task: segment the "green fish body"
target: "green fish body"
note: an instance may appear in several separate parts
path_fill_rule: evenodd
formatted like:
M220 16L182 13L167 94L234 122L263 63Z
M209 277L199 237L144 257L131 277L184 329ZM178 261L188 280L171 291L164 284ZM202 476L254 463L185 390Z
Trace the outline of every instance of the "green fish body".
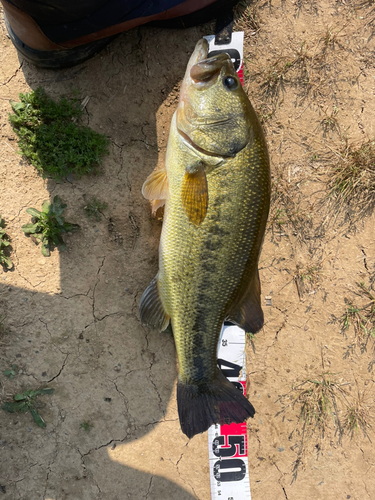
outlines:
M270 197L270 175L268 154L263 132L255 113L238 79L232 63L226 54L207 59L207 43L203 40L198 43L190 60L182 86L179 106L172 120L164 169L152 172L143 187L143 195L152 201L154 208L166 203L159 252L159 272L143 294L140 305L141 321L163 331L171 321L177 351L179 367L177 394L179 416L182 430L189 437L206 430L215 423L241 422L254 414L254 409L248 401L219 371L216 358L218 340L224 320L228 320L255 334L263 325L263 315L260 304L260 288L258 272L258 262L268 214Z

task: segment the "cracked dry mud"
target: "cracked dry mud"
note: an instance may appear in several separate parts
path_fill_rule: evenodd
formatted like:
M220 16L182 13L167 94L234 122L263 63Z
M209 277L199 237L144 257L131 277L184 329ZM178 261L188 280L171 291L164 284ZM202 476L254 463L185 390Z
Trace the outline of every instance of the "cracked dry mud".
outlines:
M47 385L56 389L53 395L43 396L41 413L47 423L46 429L37 428L29 414L0 413L0 500L73 500L210 499L206 433L189 440L180 432L175 401L176 368L174 342L168 333L159 334L140 325L137 310L141 294L155 274L161 221L150 217L149 205L140 194L141 184L155 166L163 161L171 118L177 103L179 87L189 56L198 38L213 31L212 25L181 31L171 31L142 28L121 35L97 57L74 68L55 72L37 69L18 58L1 20L0 42L1 184L0 210L12 240L14 271L0 273L0 311L5 323L0 339L0 403L21 390ZM371 442L360 432L339 439L333 424L328 423L323 437L316 431L305 444L303 457L299 453L302 439L297 406L277 415L282 408L278 397L288 393L296 382L316 377L324 371L332 372L352 396L365 387L369 405L374 407L373 343L369 342L365 353L356 348L346 355L355 335L351 328L343 335L337 320L344 312L346 299L355 299L355 282L375 280L374 215L359 221L353 231L318 202L324 197L325 175L346 133L352 143L374 138L374 10L371 1L263 1L248 4L256 10L257 26L243 14L236 27L245 30L245 88L263 120L271 156L274 182L283 177L287 192L295 205L292 220L279 220L286 200L275 197L260 264L265 327L247 349L248 394L258 413L248 424L250 482L253 500L371 499L375 497L374 467L375 457ZM60 183L42 179L16 152L18 143L7 121L10 98L41 85L53 97L72 96L76 88L82 98L89 97L83 121L111 139L110 155L104 160L103 175ZM45 259L36 245L22 234L20 227L30 219L24 210L58 194L67 204L66 219L81 226L80 231L66 236L67 250ZM93 195L109 205L101 222L88 222L82 208ZM15 363L23 371L11 381L1 373ZM300 278L303 270L319 269L309 280ZM93 425L87 432L80 425L86 421Z

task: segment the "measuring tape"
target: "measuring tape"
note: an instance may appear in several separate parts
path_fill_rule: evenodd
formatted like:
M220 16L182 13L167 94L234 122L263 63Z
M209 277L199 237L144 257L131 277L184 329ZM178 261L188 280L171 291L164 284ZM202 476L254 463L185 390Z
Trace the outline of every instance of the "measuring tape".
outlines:
M243 48L244 32L234 32L231 36L231 40L228 44L222 45L224 44L216 45L215 42L215 36L213 35L203 37L209 42L209 48L208 57L211 57L220 53L224 52L228 54L231 58L238 75L241 81L241 84L243 84Z
M209 459L210 468L211 498L215 500L251 500L247 452L247 428L245 422L238 424L234 423L226 425L215 424L208 429ZM218 364L222 372L230 382L234 383L246 397L245 331L236 326L225 323L221 333L218 350Z
M211 495L212 500L251 500L250 484L248 468L247 447L247 432L246 423L226 425L215 424L208 429L208 435ZM234 383L246 397L246 366L245 351L246 339L244 330L229 323L224 323L218 345L218 364L222 372L230 382ZM205 36L209 44L209 57L224 51L229 54L242 84L243 84L243 46L244 32L232 33L230 44L215 45L215 36Z

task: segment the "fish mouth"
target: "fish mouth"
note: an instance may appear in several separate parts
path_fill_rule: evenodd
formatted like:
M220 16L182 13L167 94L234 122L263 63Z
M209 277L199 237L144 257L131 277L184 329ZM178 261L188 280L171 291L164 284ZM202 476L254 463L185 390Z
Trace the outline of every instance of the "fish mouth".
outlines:
M217 77L221 71L223 67L231 61L229 55L225 53L221 53L209 58L206 57L200 60L191 67L190 72L190 76L192 80L196 83L201 83L205 84L211 81Z
M190 72L193 66L206 59L207 59L209 46L206 39L202 38L203 39L199 40L190 58L187 66L185 75L184 80L182 85L182 89L186 88L190 82L189 83L190 77Z
M205 38L201 38L197 43L193 53L190 60L192 66L197 63L205 59L207 59L209 46L208 42Z
M181 88L181 100L185 100L189 87L192 83L196 87L208 87L214 82L224 66L232 63L229 55L225 53L221 53L208 58L209 45L206 39L204 39L199 40L192 55L188 63L185 75Z

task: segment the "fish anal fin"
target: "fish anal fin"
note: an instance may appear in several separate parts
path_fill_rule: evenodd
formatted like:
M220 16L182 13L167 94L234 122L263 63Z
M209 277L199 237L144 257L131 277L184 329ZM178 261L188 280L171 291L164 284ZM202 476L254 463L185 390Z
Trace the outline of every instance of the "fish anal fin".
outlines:
M188 168L185 174L182 183L182 205L189 221L193 224L197 226L201 224L206 216L208 205L208 193L207 180L203 164L201 164L197 167L189 171Z
M168 178L167 173L165 168L161 168L153 171L147 178L142 187L142 194L146 199L151 200L157 200L159 201L168 199L169 195L169 189Z
M166 313L160 298L158 287L158 281L156 276L150 283L144 292L141 298L139 308L141 322L160 331L164 331L168 326L170 318Z
M264 317L261 306L259 274L257 270L254 277L251 281L244 295L228 313L227 320L236 324L247 332L255 334L263 327Z

